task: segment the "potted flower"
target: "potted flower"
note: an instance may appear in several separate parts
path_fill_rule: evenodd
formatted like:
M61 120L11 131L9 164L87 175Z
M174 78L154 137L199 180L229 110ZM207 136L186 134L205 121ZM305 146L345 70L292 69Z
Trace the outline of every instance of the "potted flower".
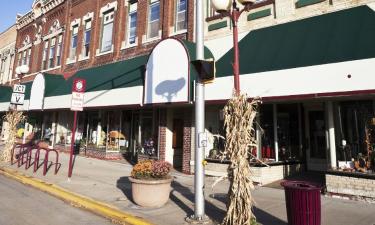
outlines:
M167 162L163 161L158 161L146 160L138 163L134 166L129 179L132 184L132 193L133 201L137 204L143 207L161 207L168 201L171 188L172 177L169 174L171 169L171 165Z

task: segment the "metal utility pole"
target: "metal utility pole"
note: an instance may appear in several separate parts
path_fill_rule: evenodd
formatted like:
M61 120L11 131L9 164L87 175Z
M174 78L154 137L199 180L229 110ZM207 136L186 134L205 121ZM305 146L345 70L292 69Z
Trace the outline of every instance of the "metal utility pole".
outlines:
M195 186L194 184L195 191L194 220L205 220L205 210L204 187L204 172L203 163L205 137L205 123L204 125L205 117L205 86L203 82L198 78L196 83L195 100L195 150ZM204 60L204 25L203 10L204 6L203 4L203 0L197 0L196 3L196 60Z

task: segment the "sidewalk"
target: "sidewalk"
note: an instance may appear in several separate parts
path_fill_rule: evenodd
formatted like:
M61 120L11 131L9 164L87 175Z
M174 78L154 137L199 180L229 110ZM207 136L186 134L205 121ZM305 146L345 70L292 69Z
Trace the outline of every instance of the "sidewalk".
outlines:
M110 161L105 161L77 156L74 162L73 176L70 180L67 178L69 155L61 152L60 159L62 166L56 176L53 172L53 167L51 167L46 176L42 176L42 167L35 173L32 172L32 167L25 171L24 166L17 168L16 164L12 166L4 163L0 163L0 167L16 170L26 175L35 177L49 183L54 184L67 190L96 200L115 207L124 212L131 215L142 218L154 224L167 225L174 225L185 224L184 219L187 215L192 215L194 208L194 196L193 192L194 186L194 176L177 173L173 173L174 179L170 200L164 207L156 209L146 209L136 206L131 200L131 187L127 177L129 176L132 166L128 164ZM375 204L322 197L322 225L329 225L371 225L375 224ZM256 204L254 211L258 221L264 225L286 225L286 213L284 195L283 190L263 187L257 187L254 193ZM225 213L226 194L228 189L228 182L224 181L216 185L212 191L211 186L215 179L211 177L206 177L206 214L212 219L218 222L221 221ZM51 153L51 159L55 158Z

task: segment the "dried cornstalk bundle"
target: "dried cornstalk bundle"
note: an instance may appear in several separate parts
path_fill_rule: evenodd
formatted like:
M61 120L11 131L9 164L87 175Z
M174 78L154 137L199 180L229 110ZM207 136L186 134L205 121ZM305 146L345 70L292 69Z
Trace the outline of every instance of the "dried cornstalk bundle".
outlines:
M226 131L226 143L223 157L227 157L231 162L228 168L228 178L230 182L230 186L228 194L227 213L223 221L222 225L248 225L252 224L254 217L252 211L252 197L251 192L253 188L253 184L251 178L251 174L249 162L250 156L250 149L254 146L256 146L256 142L254 124L258 108L259 100L254 100L249 103L247 96L243 94L235 95L227 103L224 109L224 115L225 119L224 123Z
M14 110L10 110L4 117L4 121L8 123L8 138L6 141L6 143L2 153L0 156L1 161L10 162L12 156L11 153L13 147L16 141L17 129L17 125L25 120L25 115L24 117L23 112Z

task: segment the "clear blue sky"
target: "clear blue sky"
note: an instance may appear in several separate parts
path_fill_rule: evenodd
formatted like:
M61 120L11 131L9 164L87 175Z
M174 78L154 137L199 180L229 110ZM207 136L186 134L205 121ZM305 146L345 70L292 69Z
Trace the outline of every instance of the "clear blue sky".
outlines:
M24 14L29 11L31 10L31 5L32 7L33 0L0 0L0 33L4 31L14 24L15 24L16 20L16 17L17 13Z

